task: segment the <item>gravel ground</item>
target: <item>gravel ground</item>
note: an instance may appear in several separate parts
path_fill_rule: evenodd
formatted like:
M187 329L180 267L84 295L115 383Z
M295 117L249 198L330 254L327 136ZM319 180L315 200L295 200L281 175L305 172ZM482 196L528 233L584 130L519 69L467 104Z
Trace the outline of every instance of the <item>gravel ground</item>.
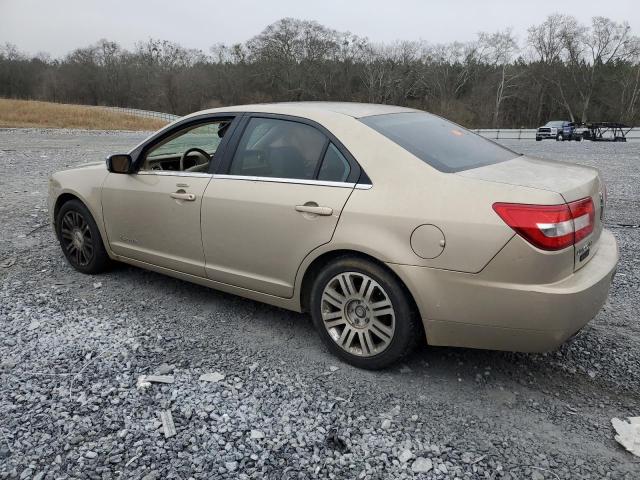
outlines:
M607 181L610 201L607 219L622 249L619 272L605 308L583 332L556 352L540 355L424 347L400 366L380 373L360 371L339 362L324 349L308 317L122 265L99 277L81 276L65 262L47 222L46 203L47 176L58 169L127 149L144 138L141 133L49 130L0 130L0 341L0 478L145 478L339 478L492 478L507 479L640 478L640 461L614 442L610 418L640 415L640 229L619 226L640 223L640 143L614 144L521 141L510 144L521 152L599 167ZM174 383L135 388L139 375L173 374ZM159 414L170 410L177 434L165 439ZM225 376L218 382L199 381L200 374L217 372Z

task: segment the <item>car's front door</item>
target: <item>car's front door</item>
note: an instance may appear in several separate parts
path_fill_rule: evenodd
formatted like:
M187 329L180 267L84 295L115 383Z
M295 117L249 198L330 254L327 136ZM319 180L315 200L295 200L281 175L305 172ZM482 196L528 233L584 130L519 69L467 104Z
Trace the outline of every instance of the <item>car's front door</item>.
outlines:
M136 165L136 172L128 174L110 173L103 184L102 193L103 213L108 240L112 251L118 255L150 264L193 275L205 277L200 217L203 194L212 177L212 164L224 150L223 138L233 120L229 117L199 119L176 127L152 141L140 151Z
M272 116L247 116L231 141L230 148L220 174L216 174L205 191L202 209L202 227L207 276L213 280L282 297L292 297L297 270L306 255L317 247L330 241L344 205L353 189L359 174L359 169L344 148L316 125Z

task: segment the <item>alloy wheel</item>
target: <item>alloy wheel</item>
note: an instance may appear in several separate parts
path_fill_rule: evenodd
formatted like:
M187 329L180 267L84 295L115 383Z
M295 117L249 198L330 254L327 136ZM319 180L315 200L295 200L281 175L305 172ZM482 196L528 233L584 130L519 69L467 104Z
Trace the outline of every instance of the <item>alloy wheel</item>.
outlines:
M365 274L358 272L351 271L340 273L332 278L326 285L323 291L321 302L321 313L324 326L335 343L342 349L351 354L363 357L368 357L379 354L389 346L394 336L395 328L395 312L389 296L382 286L372 278Z
M68 210L61 220L60 233L63 246L69 257L79 266L87 266L91 261L94 254L94 246L89 225L82 215L78 212L74 210Z

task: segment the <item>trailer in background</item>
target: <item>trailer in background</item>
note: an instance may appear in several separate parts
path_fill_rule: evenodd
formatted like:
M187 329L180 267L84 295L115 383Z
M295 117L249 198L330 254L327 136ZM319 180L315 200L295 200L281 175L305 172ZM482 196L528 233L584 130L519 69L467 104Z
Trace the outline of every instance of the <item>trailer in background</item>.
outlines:
M583 131L582 135L585 140L599 141L627 142L626 136L633 128L625 124L614 122L591 122L583 124L586 129Z

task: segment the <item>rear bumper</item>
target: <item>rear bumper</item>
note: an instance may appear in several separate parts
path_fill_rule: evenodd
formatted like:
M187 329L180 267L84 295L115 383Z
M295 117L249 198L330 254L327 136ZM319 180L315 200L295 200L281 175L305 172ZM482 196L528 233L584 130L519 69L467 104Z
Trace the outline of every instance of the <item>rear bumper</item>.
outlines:
M413 294L422 315L429 344L528 352L540 352L555 349L594 318L606 300L618 260L618 249L614 236L608 231L603 229L597 252L587 265L562 280L549 284L523 284L498 282L484 279L482 274L465 274L427 268L402 265L389 265L403 280Z

